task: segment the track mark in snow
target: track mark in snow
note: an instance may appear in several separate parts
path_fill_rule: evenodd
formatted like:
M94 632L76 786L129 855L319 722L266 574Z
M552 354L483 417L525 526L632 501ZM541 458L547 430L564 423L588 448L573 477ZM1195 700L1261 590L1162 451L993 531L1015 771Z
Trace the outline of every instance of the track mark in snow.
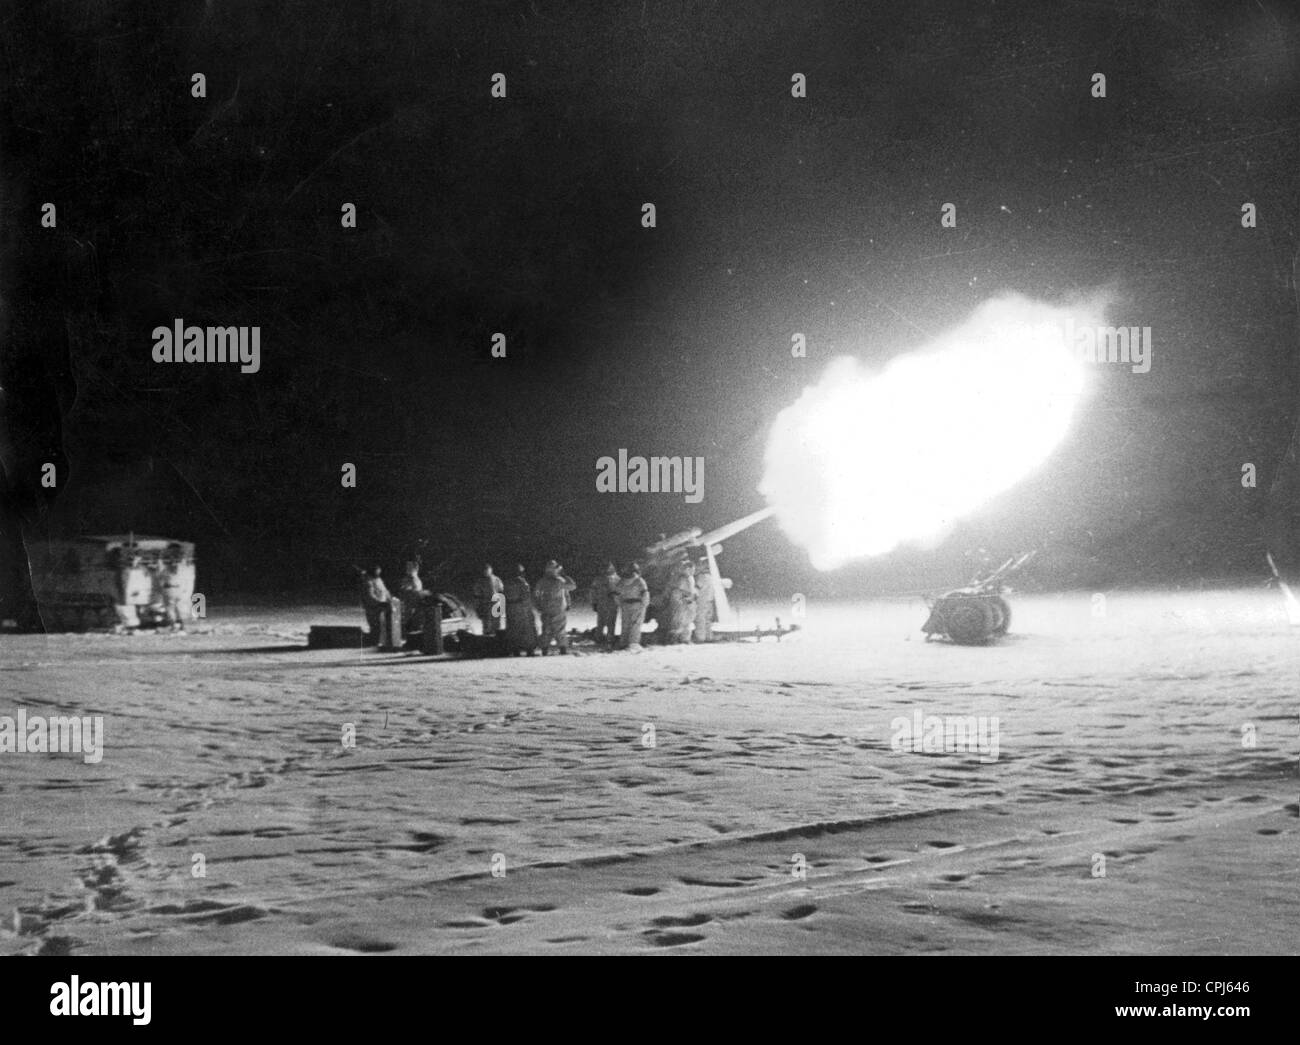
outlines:
M648 930L645 934L652 944L657 947L675 947L703 941L707 938L703 935L697 933L675 932L665 932L654 930Z
M653 919L651 924L656 928L679 927L695 927L705 924L714 919L712 915L701 913L683 916L666 915Z

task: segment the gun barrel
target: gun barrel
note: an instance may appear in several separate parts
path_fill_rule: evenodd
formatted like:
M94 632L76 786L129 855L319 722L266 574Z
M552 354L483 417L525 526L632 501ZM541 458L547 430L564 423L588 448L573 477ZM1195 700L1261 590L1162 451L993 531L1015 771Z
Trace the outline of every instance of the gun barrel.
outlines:
M767 507L721 527L697 537L695 542L697 546L709 546L724 540L755 525L775 513L775 508Z
M653 556L667 553L677 549L696 546L700 533L698 527L678 533L647 546L645 550L648 556Z

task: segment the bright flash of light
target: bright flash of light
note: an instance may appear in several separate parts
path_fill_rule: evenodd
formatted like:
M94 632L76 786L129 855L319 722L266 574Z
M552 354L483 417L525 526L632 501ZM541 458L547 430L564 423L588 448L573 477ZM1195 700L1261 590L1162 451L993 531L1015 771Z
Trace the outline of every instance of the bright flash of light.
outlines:
M769 436L761 487L786 535L808 550L813 566L827 571L854 559L883 554L904 543L933 544L959 519L1032 473L1063 440L1086 386L1084 365L1073 345L1077 330L1104 322L1104 301L1062 308L1011 295L983 303L965 323L912 352L895 358L876 374L851 357L834 360L818 382L779 415Z

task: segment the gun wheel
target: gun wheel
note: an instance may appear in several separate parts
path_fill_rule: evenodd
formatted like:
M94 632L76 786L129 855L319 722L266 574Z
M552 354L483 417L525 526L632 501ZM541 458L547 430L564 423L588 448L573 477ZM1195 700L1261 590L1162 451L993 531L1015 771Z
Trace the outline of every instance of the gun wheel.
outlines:
M945 617L946 630L949 637L955 643L966 645L980 644L988 640L993 633L995 620L994 609L987 600L979 598L957 598L950 600Z

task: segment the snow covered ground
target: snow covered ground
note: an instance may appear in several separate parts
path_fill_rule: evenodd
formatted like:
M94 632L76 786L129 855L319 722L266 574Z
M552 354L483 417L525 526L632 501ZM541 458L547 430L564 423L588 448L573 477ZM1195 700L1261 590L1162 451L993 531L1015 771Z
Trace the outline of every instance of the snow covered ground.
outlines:
M1279 595L1261 591L1112 594L1096 618L1089 593L1014 598L1013 635L998 647L966 648L921 641L921 602L810 603L799 640L514 660L438 661L418 655L304 649L310 623L359 623L359 613L334 609L227 610L215 605L197 635L0 636L0 715L104 715L104 758L89 765L78 754L0 753L0 953L768 952L951 953L1297 953L1300 949L1300 629L1288 627ZM890 741L917 715L997 718L997 760L973 751L894 751ZM789 607L756 608L749 620L789 619Z

